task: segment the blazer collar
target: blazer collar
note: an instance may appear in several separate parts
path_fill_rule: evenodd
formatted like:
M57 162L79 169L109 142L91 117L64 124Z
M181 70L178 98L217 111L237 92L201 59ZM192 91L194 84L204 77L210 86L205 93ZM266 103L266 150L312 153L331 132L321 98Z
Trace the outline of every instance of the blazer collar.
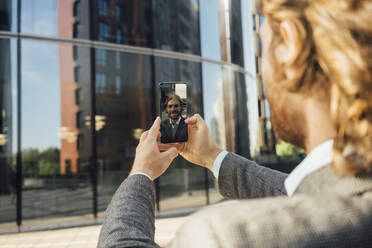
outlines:
M291 196L295 191L298 186L305 177L315 171L331 163L333 159L333 153L332 149L334 141L329 139L328 141L324 142L313 149L306 157L288 176L285 181L285 187L288 195Z

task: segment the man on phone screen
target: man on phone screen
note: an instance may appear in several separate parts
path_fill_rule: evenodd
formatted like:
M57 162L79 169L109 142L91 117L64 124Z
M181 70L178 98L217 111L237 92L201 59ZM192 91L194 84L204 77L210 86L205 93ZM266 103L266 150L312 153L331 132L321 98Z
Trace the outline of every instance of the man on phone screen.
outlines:
M170 94L167 98L165 104L166 108L164 109L167 114L169 119L163 120L161 124L161 143L167 143L180 142L187 141L187 126L184 121L184 119L181 115L182 111L182 100L178 95L174 94Z

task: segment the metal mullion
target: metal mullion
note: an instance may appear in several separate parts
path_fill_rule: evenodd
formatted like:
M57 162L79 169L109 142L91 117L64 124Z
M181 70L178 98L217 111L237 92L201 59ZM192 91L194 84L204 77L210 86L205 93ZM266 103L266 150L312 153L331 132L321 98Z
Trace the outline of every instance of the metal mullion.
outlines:
M97 174L98 170L97 161L97 151L96 132L95 128L96 124L95 118L96 112L96 96L95 91L96 93L95 84L96 80L95 73L95 49L92 44L90 47L90 67L91 75L90 79L91 113L90 118L91 142L91 150L92 154L91 159L91 176L92 182L93 204L92 209L94 218L96 219L98 215L98 178ZM92 2L89 2L89 30L90 40L94 39L93 38L93 21L92 17L93 9L94 11Z
M17 100L17 144L16 167L16 176L17 180L16 193L16 204L17 222L18 230L19 232L22 224L22 181L23 181L21 149L21 78L21 40L18 36L17 43ZM21 0L17 0L17 32L20 33L21 29L20 21L21 11Z

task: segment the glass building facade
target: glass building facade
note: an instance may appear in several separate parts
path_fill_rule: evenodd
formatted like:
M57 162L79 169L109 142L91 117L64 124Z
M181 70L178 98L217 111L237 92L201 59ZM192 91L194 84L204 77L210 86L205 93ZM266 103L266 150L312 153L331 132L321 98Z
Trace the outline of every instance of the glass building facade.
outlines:
M129 173L141 132L149 128L159 111L159 94L157 86L160 81L186 81L190 83L188 94L192 103L191 112L200 114L205 118L215 141L220 147L252 159L261 160L268 154L275 156L275 147L270 145L272 132L268 118L269 112L259 80L258 59L255 38L257 34L257 19L250 0L12 0L1 0L0 8L0 233L18 229L25 230L57 226L99 222L116 189ZM214 177L207 169L192 165L179 156L166 172L155 182L157 195L156 206L158 213L207 205L221 200Z

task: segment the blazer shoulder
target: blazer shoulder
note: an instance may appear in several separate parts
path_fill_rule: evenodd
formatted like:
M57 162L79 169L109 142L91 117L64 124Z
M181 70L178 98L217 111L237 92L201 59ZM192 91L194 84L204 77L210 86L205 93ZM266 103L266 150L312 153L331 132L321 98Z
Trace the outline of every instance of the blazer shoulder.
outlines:
M176 244L180 247L297 247L366 247L372 245L372 237L369 232L372 221L372 210L369 206L372 202L371 196L358 198L322 197L315 197L308 195L299 195L291 197L282 196L252 200L232 201L206 208L190 217L181 228L172 244ZM178 241L188 242L187 246Z

